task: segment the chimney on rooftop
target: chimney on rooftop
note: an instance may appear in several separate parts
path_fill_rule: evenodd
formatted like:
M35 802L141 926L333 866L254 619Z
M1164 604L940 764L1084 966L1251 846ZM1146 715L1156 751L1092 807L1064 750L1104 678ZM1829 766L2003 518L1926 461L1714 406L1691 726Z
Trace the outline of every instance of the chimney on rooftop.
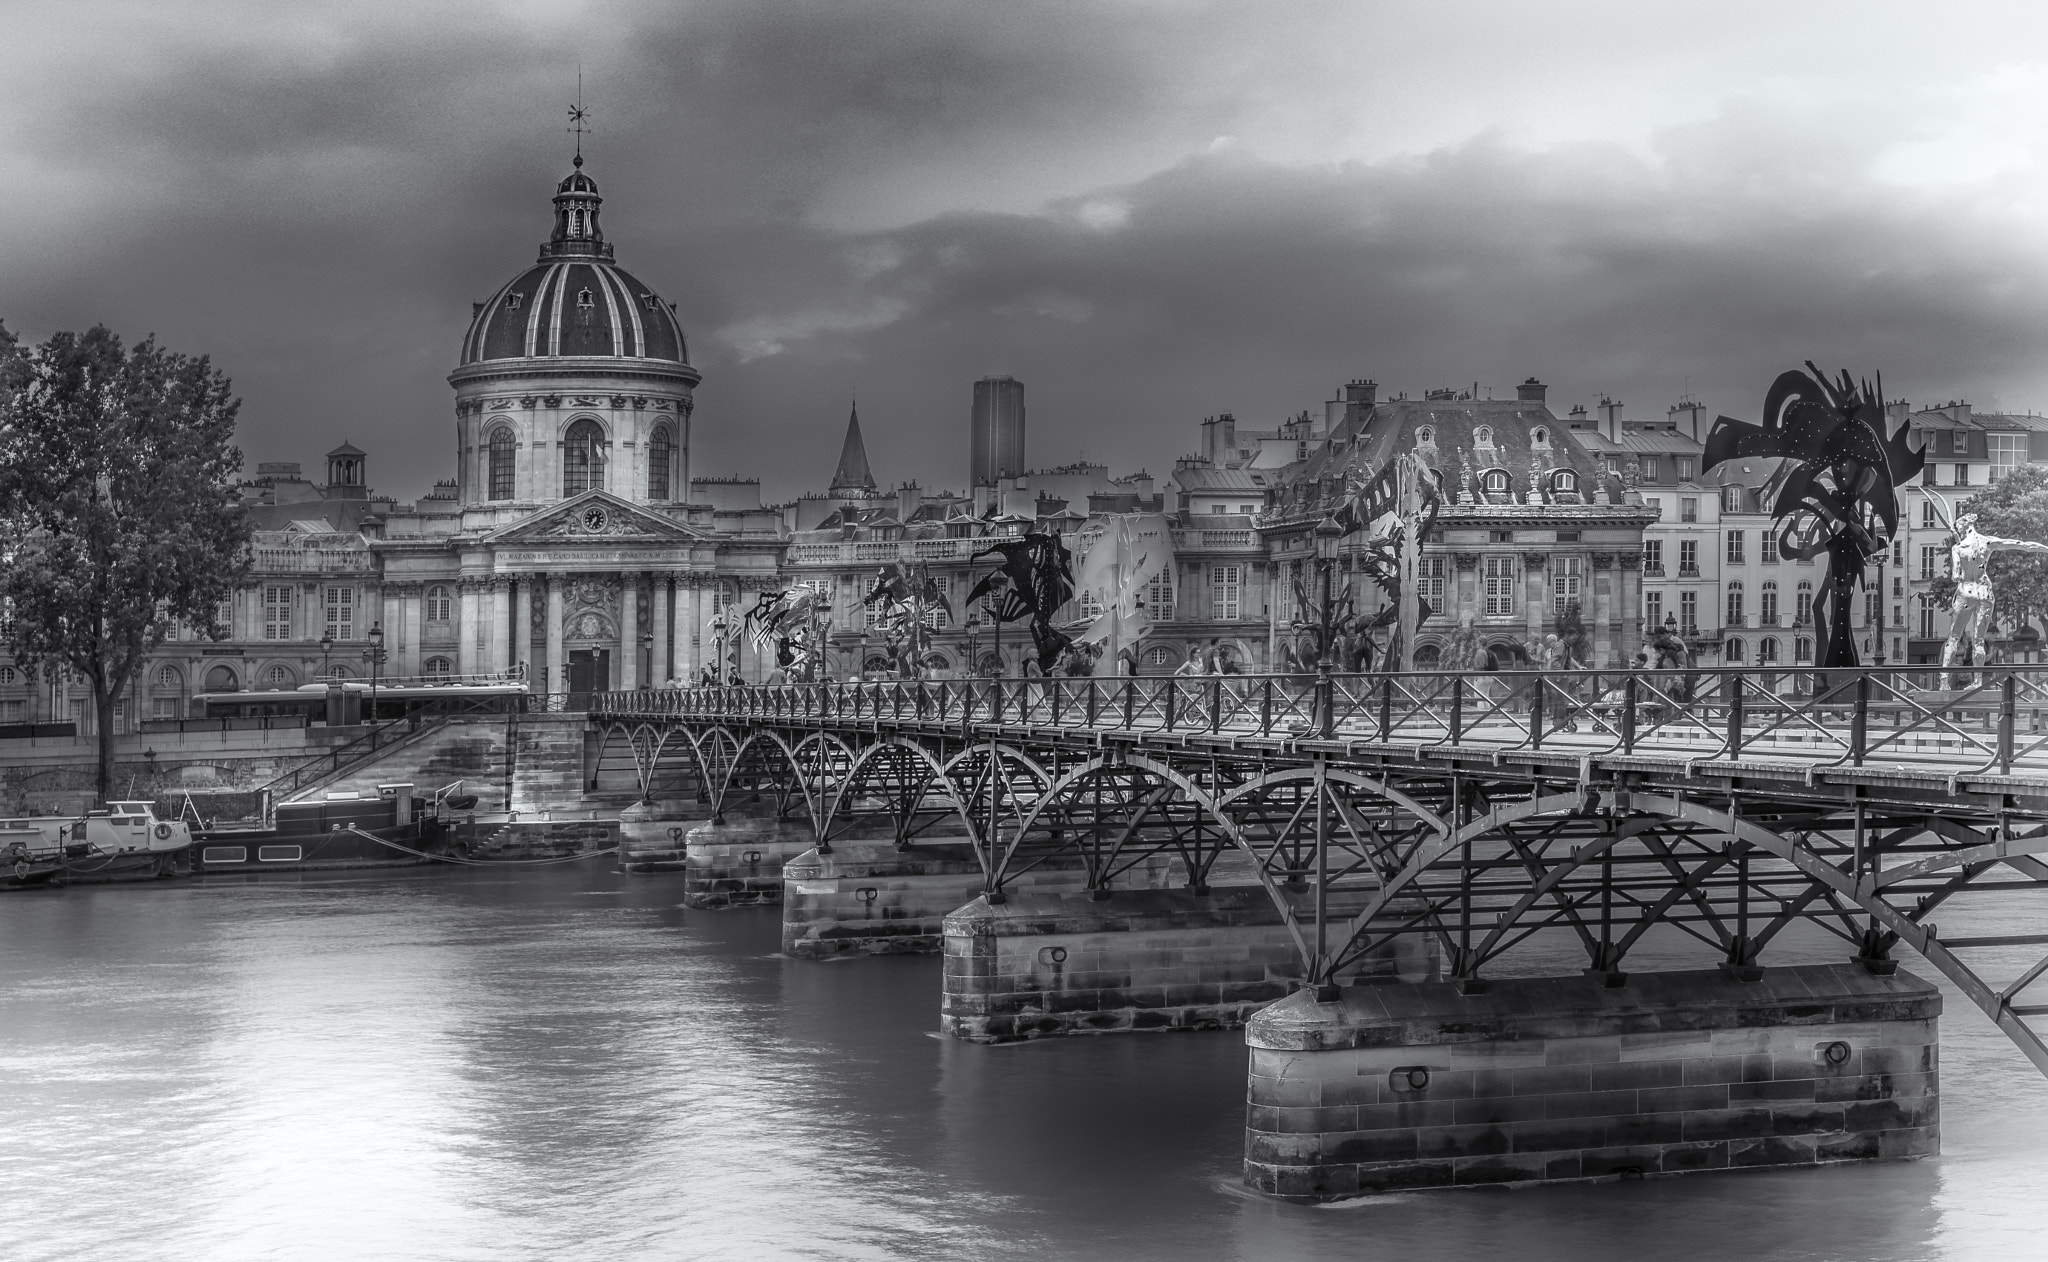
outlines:
M1611 440L1618 439L1622 423L1622 403L1603 395L1598 406L1598 431Z
M1704 410L1703 405L1687 396L1671 406L1667 415L1674 429L1697 441L1701 441L1701 424Z
M1542 405L1546 402L1547 386L1532 376L1517 387L1517 398L1519 402Z
M1345 386L1345 399L1347 403L1354 403L1369 407L1376 402L1377 383L1372 379L1354 379Z

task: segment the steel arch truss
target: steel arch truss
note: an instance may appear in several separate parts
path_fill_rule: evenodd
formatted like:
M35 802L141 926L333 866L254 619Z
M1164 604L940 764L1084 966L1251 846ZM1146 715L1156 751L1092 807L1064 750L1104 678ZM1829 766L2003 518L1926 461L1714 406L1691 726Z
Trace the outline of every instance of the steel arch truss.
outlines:
M1795 922L1819 926L1875 972L1896 968L1890 952L1904 942L1951 980L2048 1075L2048 1045L2031 1022L2048 1014L2048 933L2031 895L2048 890L2048 799L1887 793L1830 796L1789 780L1743 783L1633 773L1553 779L1541 768L1393 758L1093 737L1089 734L934 725L791 727L760 720L676 718L637 726L605 719L640 762L643 785L696 784L718 814L733 811L808 818L823 850L854 835L891 838L898 846L971 845L992 902L1018 877L1048 863L1073 864L1096 891L1128 883L1141 865L1166 861L1191 889L1256 880L1290 927L1308 982L1325 988L1407 935L1434 940L1454 982L1475 989L1489 966L1548 929L1575 937L1591 970L1620 985L1629 954L1655 928L1684 934L1737 976L1760 966L1765 951ZM1934 914L1983 918L2001 932L1940 934Z

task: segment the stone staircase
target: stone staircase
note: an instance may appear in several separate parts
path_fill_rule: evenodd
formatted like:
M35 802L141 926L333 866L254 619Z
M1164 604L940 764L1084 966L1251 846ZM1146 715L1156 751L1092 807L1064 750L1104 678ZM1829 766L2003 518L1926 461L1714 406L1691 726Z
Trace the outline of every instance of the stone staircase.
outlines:
M390 746L373 757L345 768L339 775L314 782L294 795L293 800L313 799L327 791L344 789L373 794L378 784L411 783L417 796L426 797L455 781L464 781L464 791L477 794L482 810L503 810L507 792L511 729L526 717L513 715L451 716L422 731L421 736Z
M507 810L527 814L546 812L558 817L586 809L586 795L590 788L586 766L587 717L580 713L516 715L512 724L504 779Z

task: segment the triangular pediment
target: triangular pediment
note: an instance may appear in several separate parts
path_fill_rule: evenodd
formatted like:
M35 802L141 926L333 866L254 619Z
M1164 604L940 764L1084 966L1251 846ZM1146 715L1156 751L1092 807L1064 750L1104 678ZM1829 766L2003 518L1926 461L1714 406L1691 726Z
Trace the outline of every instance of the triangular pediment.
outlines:
M572 542L641 543L685 543L706 539L708 535L643 508L607 491L591 490L538 511L484 536L484 544L538 544Z

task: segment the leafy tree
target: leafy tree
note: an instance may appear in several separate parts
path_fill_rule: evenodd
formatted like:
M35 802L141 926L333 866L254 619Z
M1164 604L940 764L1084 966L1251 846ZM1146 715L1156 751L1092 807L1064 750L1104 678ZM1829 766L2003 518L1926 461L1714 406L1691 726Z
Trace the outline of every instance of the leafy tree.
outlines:
M129 689L150 650L179 622L224 639L216 611L248 570L251 525L234 487L242 455L231 443L239 400L232 397L230 382L203 357L196 359L161 349L152 338L126 351L116 334L98 325L84 333L60 332L29 352L0 327L0 525L12 550L0 572L0 589L13 611L12 649L17 665L67 669L90 686L98 730L97 799L108 799L113 761L115 699Z
M1986 534L2015 539L2048 541L2048 468L2024 464L1959 507L1958 513L1976 513L1978 530ZM1993 554L1988 565L1998 619L2018 625L2028 622L2048 624L2048 559L2009 552ZM1955 592L1954 577L1945 575L1930 586L1929 597L1938 608L1951 609ZM1944 550L1955 542L1953 534L1944 541Z

